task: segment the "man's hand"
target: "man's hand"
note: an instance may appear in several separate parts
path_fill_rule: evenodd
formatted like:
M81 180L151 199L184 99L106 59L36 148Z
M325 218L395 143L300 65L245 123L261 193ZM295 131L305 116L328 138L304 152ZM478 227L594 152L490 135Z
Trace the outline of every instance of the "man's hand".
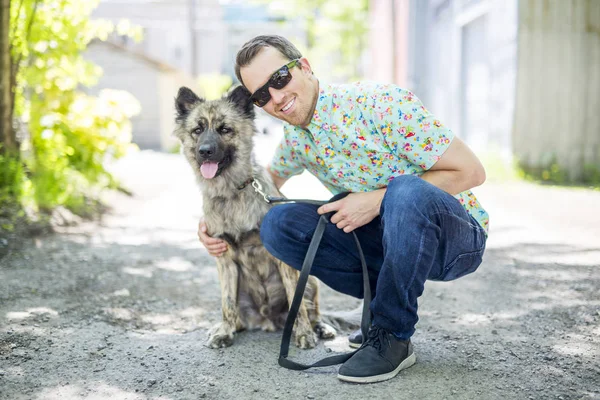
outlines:
M370 192L356 193L352 193L340 200L320 206L317 211L320 215L334 211L338 211L329 220L345 232L348 233L355 229L367 224L379 215L380 206L386 189L380 189Z
M200 241L204 246L208 250L209 254L215 257L221 256L227 249L227 243L223 240L210 237L207 233L207 228L204 220L200 220L198 228L198 236Z

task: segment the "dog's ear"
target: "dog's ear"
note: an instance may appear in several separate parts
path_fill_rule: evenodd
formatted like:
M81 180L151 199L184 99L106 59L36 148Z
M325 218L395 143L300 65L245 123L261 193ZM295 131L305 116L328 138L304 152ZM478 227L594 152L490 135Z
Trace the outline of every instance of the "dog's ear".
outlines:
M251 94L244 86L240 85L229 92L227 99L235 105L243 114L252 119L255 117L254 108L252 101L250 100Z
M181 87L178 92L177 96L175 100L175 106L177 113L177 118L180 119L185 118L194 107L197 104L205 100L199 97L190 89L186 87Z

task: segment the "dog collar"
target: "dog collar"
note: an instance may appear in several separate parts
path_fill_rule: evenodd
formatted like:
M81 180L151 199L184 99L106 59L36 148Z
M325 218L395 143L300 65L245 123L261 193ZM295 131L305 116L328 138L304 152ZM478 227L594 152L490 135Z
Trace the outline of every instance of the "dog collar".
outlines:
M249 179L244 182L236 189L241 190L242 190L250 184L254 179L255 178L251 177Z

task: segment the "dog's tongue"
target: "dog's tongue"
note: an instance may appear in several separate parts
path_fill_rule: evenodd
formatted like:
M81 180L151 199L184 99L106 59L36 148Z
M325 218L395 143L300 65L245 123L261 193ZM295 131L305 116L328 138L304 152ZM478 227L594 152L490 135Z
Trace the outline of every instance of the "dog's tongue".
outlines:
M218 163L214 162L204 162L201 166L201 170L202 176L206 179L211 179L215 176L218 169Z

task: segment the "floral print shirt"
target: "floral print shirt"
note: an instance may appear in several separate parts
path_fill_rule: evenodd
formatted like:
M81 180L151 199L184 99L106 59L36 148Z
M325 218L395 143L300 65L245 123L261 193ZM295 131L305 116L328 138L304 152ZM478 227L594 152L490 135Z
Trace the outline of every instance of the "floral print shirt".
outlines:
M403 174L421 175L436 163L453 140L454 134L430 113L413 93L396 85L371 82L359 82L345 85L321 85L315 110L312 120L307 129L284 123L284 136L275 154L270 166L271 171L283 178L288 178L306 169L316 177L333 193L370 191L386 187L389 181ZM455 196L463 206L487 232L490 218L471 191L465 191Z

